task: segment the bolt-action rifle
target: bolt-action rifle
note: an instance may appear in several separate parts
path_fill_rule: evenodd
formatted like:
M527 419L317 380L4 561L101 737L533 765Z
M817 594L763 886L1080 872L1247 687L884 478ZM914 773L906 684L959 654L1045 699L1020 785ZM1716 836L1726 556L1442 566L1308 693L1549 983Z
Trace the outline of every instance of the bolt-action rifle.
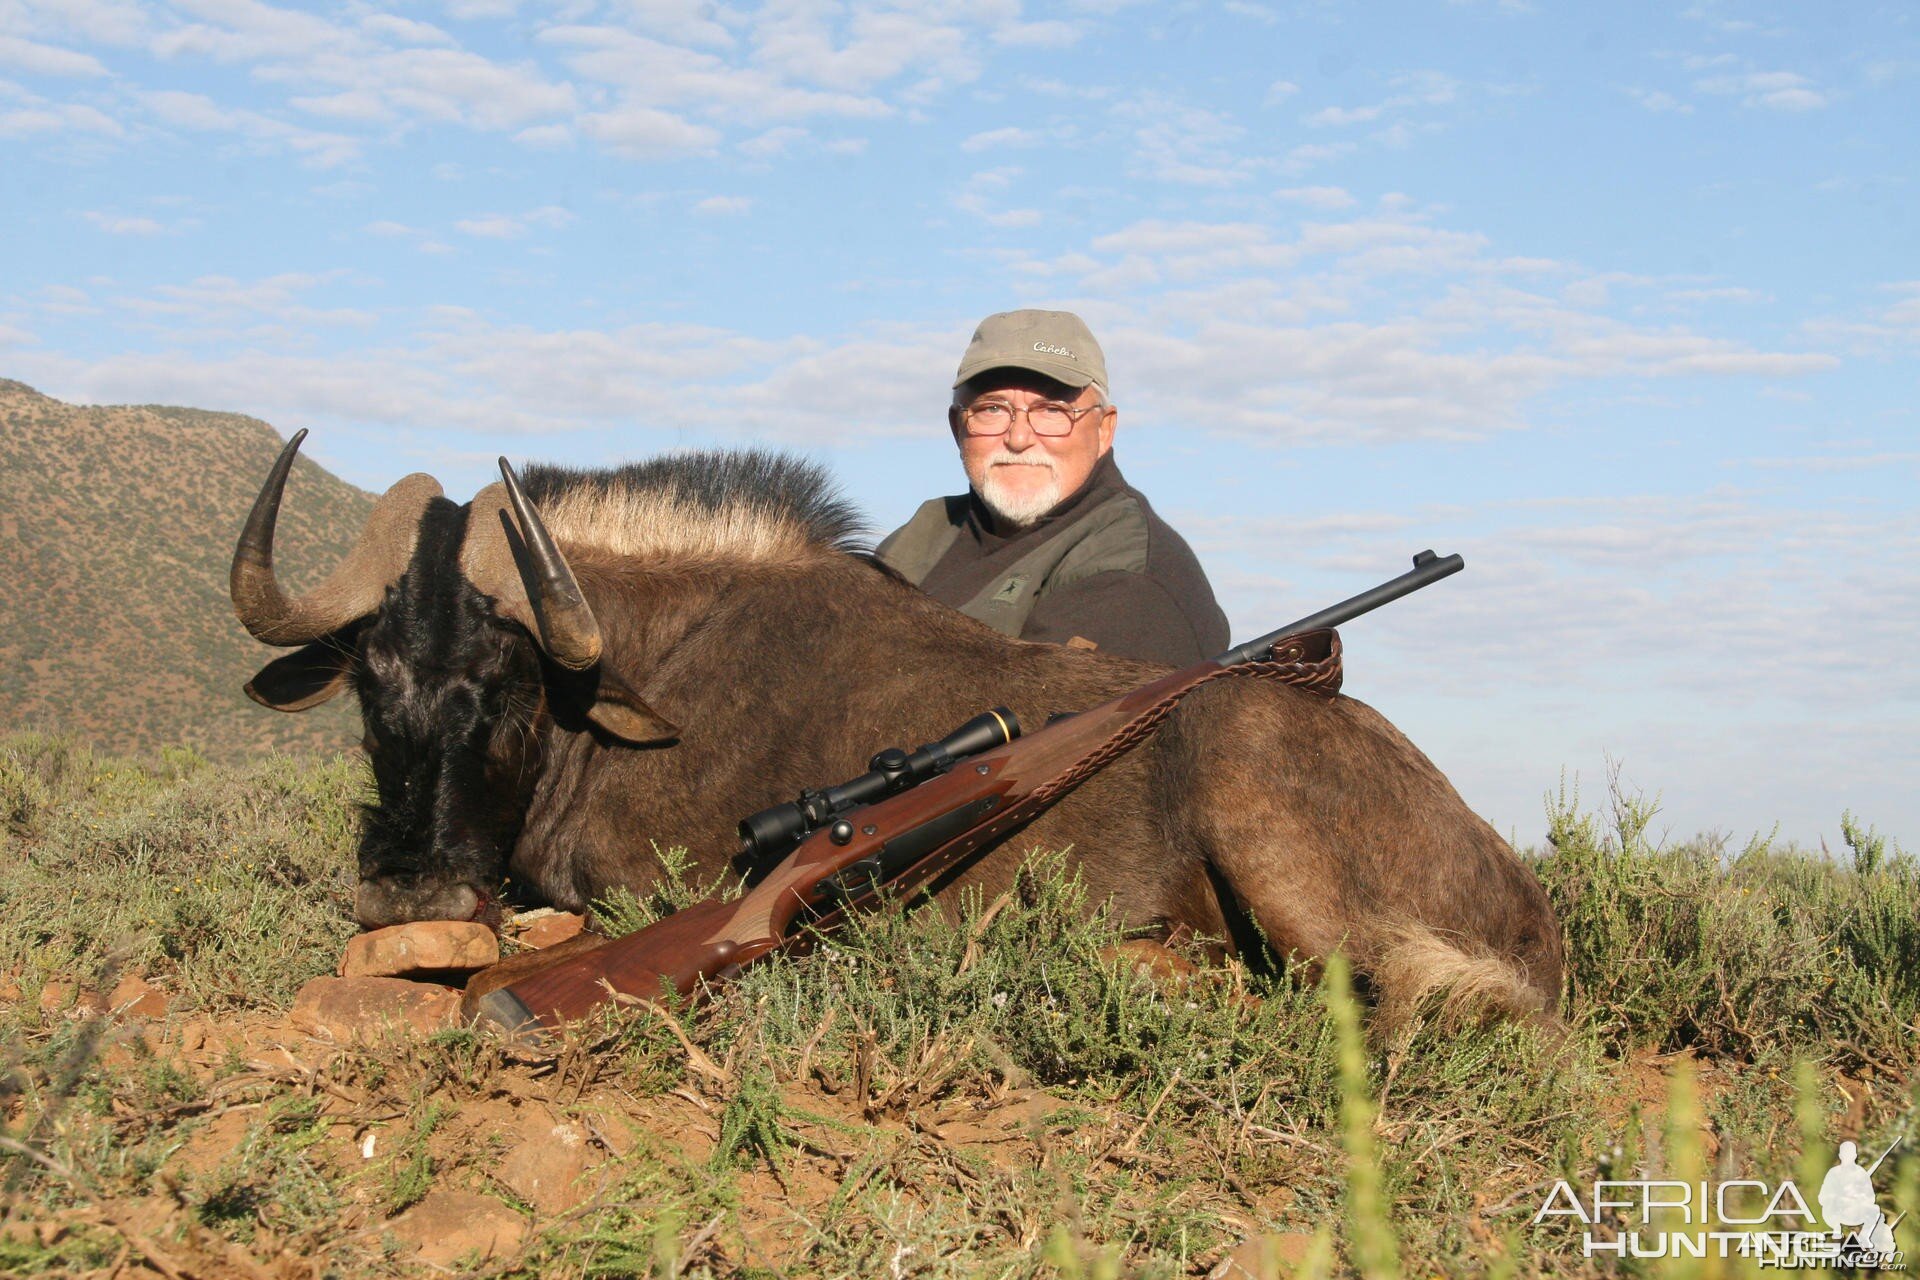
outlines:
M732 902L710 898L590 951L567 957L475 999L468 1011L511 1030L545 1032L580 1018L617 994L644 999L683 998L737 973L743 966L837 924L849 912L884 894L906 894L928 883L1029 820L1151 734L1185 694L1212 679L1236 676L1278 678L1330 695L1338 690L1340 647L1332 628L1462 569L1463 559L1422 551L1405 574L1221 655L1151 681L1098 707L1053 719L1024 737L1011 711L999 706L913 753L891 748L874 756L867 774L752 815L740 824L742 860L765 869L745 894Z

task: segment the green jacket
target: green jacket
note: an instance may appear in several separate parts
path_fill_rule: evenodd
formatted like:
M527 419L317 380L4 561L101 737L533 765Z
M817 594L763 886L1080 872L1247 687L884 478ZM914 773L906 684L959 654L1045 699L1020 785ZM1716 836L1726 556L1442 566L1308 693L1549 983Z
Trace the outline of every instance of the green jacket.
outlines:
M997 532L971 493L932 499L877 547L877 558L942 601L1010 637L1060 642L1077 636L1119 655L1178 664L1210 657L1228 647L1227 625L1196 558L1183 540L1154 513L1144 497L1127 485L1108 453L1082 488L1031 529Z

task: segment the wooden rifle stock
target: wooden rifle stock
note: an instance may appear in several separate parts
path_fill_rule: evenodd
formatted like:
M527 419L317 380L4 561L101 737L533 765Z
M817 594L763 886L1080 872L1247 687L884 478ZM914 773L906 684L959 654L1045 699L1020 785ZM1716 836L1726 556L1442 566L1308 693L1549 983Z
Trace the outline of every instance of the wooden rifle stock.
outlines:
M806 936L803 923L826 929L880 891L913 891L1026 822L1151 734L1185 694L1216 677L1276 677L1330 695L1338 689L1340 646L1334 631L1282 629L1223 655L1165 675L1109 701L977 754L902 792L847 812L832 827L814 831L747 893L735 901L706 900L596 949L573 955L469 1001L464 1011L513 1031L548 1032L584 1016L617 994L645 1000L684 999ZM1415 570L1309 618L1316 628L1328 628L1458 570L1460 557L1415 556Z

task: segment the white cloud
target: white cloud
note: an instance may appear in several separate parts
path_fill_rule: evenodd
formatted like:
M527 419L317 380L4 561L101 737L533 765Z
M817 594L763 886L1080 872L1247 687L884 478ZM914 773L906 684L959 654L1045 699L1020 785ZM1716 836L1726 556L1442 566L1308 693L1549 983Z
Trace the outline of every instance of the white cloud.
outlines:
M1006 23L992 29L991 38L994 43L1011 47L1058 49L1069 47L1079 42L1084 32L1075 24L1057 20Z
M1268 88L1265 95L1265 101L1267 105L1274 105L1291 98L1300 92L1300 86L1292 81L1284 80L1276 80Z
M1159 93L1148 93L1120 105L1116 110L1123 119L1135 121L1133 170L1137 175L1175 184L1208 187L1231 187L1249 179L1258 162L1235 151L1246 130L1218 112L1179 102Z
M328 118L356 122L379 122L394 119L395 113L378 94L362 90L354 90L331 95L299 96L288 99L290 104L303 112Z
M28 0L14 9L21 27L115 48L131 48L145 43L152 31L151 14L142 0Z
M570 211L558 206L543 206L515 215L496 213L481 214L458 220L454 223L455 230L472 237L494 239L512 239L525 235L531 228L562 229L577 220Z
M457 43L446 31L431 24L389 14L373 14L362 19L361 28L374 38L407 44L450 45Z
M1774 299L1769 295L1749 287L1725 287L1676 289L1668 291L1667 296L1670 300L1688 303L1717 303L1724 302L1744 304L1753 304L1770 302Z
M1306 116L1306 123L1315 126L1334 126L1370 122L1380 117L1389 109L1388 104L1383 103L1360 107L1325 107Z
M1045 135L1037 131L1015 126L1011 126L972 134L960 143L961 151L972 152L995 149L1035 147L1045 141Z
M165 30L153 39L152 50L163 58L198 56L229 63L279 57L300 59L328 49L350 50L358 43L353 33L317 16L250 0L179 0L179 10L201 20Z
M47 104L36 101L36 105L0 112L0 138L25 138L40 135L75 133L114 138L125 137L126 131L117 121L95 108L82 104Z
M262 149L291 151L315 167L332 167L349 161L359 155L359 141L344 135L303 129L254 111L223 106L203 95L173 90L145 92L139 96L155 117L166 125L199 132L231 133L249 140Z
M1690 104L1683 102L1667 92L1636 86L1629 86L1622 89L1624 93L1645 109L1658 113L1665 112L1680 114L1690 114L1693 109Z
M1356 144L1349 142L1326 144L1301 144L1290 149L1281 166L1284 172L1291 174L1299 174L1317 165L1341 158L1357 150Z
M0 65L31 74L67 77L100 77L107 75L107 69L95 58L89 55L12 36L0 35Z
M518 10L518 0L444 0L446 11L454 18L467 21L507 18L514 16Z
M787 124L810 115L876 118L893 110L883 101L867 94L843 91L837 86L815 88L793 83L793 78L762 66L735 66L718 55L675 46L619 29L573 25L550 28L539 33L540 42L562 50L563 60L578 76L617 89L623 105L615 111L690 110L731 122Z
M571 84L549 82L535 67L500 64L461 49L410 47L380 51L354 48L320 51L295 63L263 66L255 74L265 81L336 86L348 97L358 96L379 101L390 110L409 116L497 131L518 128L538 120L565 115L577 109L577 96Z
M811 136L808 130L795 126L776 126L740 143L738 147L741 153L756 159L767 159L784 154L796 144Z
M86 211L82 215L88 222L104 232L114 235L147 236L162 234L166 229L161 223L149 217L109 214L96 211Z
M548 150L565 148L573 144L573 134L571 129L564 125L554 124L529 127L513 135L513 140L520 144L538 149Z
M1797 473L1847 473L1867 471L1881 472L1892 467L1916 468L1916 475L1920 475L1920 451L1881 451L1869 453L1843 453L1781 457L1755 457L1741 460L1740 465L1760 470L1785 470Z
M1846 345L1861 352L1882 353L1890 349L1920 344L1920 281L1898 281L1881 285L1881 292L1892 297L1893 301L1870 310L1862 317L1821 317L1803 322L1802 330L1823 343Z
M1817 109L1828 105L1829 98L1804 76L1790 72L1747 72L1738 74L1708 77L1696 81L1695 86L1699 91L1724 96L1738 96L1744 106L1794 112Z
M38 308L45 313L57 315L98 315L100 311L86 291L72 286L54 284L43 287L38 294Z
M722 136L717 130L690 122L668 112L646 107L627 106L610 111L580 116L577 123L582 132L615 153L631 159L646 160L693 152L709 151L721 141Z
M734 10L712 4L705 0L622 0L619 10L620 16L633 27L665 40L694 45L728 48L738 43L733 29L745 25L746 17Z
M1259 572L1215 576L1237 617L1290 617L1302 602L1301 577L1332 584L1370 581L1418 545L1466 554L1468 573L1366 621L1368 641L1382 649L1364 685L1350 677L1349 689L1384 709L1438 760L1454 754L1466 768L1448 771L1476 808L1528 835L1539 821L1538 794L1553 781L1528 769L1516 784L1515 759L1597 768L1603 750L1625 753L1636 777L1659 781L1682 834L1739 819L1765 829L1777 817L1804 840L1835 822L1841 806L1897 805L1920 762L1912 734L1884 730L1912 724L1920 678L1903 656L1920 621L1920 518L1910 509L1727 489L1708 492L1618 493L1401 509L1405 524L1333 517L1318 521L1175 517L1203 557L1247 559L1245 547L1291 546L1286 583ZM1846 634L1849 660L1807 679L1808 637ZM1449 653L1445 706L1426 706L1420 654ZM1498 724L1497 743L1472 747L1460 723Z
M982 64L974 37L960 22L965 10L856 7L843 18L829 5L799 2L763 14L754 31L757 63L785 79L849 93L865 93L882 84L904 78L929 93L978 78Z
M692 210L695 214L705 216L733 216L744 215L750 211L753 203L752 198L737 196L721 196L717 195L705 198L695 203Z
M337 271L322 274L291 272L246 281L223 275L200 276L184 285L161 285L155 289L158 299L122 298L117 301L138 310L216 318L235 312L274 314L303 308L298 298L313 289L342 280L346 273ZM330 314L358 317L365 313L335 312Z
M1350 207L1355 203L1354 197L1343 188L1332 186L1308 186L1278 189L1274 193L1278 198L1315 209L1334 210Z
M1451 104L1459 97L1461 85L1451 77L1437 71L1423 70L1395 75L1389 82L1389 87L1400 90L1378 103L1350 107L1330 106L1309 114L1305 123L1318 127L1336 127L1373 122L1390 113L1403 112L1418 108Z

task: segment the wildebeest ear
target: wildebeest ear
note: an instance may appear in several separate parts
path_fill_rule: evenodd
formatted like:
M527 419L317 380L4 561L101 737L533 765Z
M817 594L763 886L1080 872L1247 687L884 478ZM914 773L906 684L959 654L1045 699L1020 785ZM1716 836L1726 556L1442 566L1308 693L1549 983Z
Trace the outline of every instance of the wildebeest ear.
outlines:
M347 685L353 658L352 650L331 637L307 645L266 665L243 688L248 697L261 705L284 712L299 712L318 705L339 694Z
M598 669L598 681L587 716L592 722L613 736L633 745L653 745L679 737L679 727L655 711L643 698L612 671L603 666Z

